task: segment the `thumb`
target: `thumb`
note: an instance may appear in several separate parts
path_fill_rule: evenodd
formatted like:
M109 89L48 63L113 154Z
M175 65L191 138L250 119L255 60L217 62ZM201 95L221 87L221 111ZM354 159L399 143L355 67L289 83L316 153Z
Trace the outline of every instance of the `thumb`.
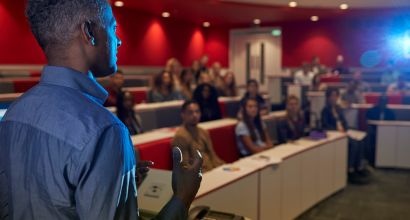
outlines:
M183 161L182 154L182 153L179 147L175 147L172 149L173 163L173 170L178 169L181 167L181 162Z

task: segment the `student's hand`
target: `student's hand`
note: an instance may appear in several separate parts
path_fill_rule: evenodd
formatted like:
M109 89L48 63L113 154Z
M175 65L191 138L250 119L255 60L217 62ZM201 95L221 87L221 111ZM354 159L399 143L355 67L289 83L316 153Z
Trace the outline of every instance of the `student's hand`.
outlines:
M195 197L199 189L202 178L202 173L201 169L203 160L202 161L202 156L198 150L192 161L188 164L183 164L182 162L183 160L181 151L178 147L174 147L172 151L173 157L172 187L174 192L174 196L175 196L182 200L188 209Z
M150 161L139 161L136 166L136 177L137 185L140 186L140 183L141 185L143 179L149 171L149 167L153 166L154 164L154 162Z

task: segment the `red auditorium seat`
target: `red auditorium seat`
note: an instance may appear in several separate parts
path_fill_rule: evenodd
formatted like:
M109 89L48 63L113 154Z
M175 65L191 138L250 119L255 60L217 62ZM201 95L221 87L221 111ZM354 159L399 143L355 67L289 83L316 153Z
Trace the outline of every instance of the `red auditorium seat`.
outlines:
M221 101L218 101L221 113L221 114L223 118L228 117L226 111L225 107L225 103Z
M148 97L148 88L146 87L139 87L135 88L126 88L124 89L132 94L134 98L134 102L137 104L139 104L147 101Z
M139 151L141 161L142 160L150 160L154 162L154 164L153 168L160 169L168 170L172 170L172 158L171 143L172 139L171 138L167 138L165 139L160 140L152 142L151 142L137 146L133 146Z
M210 128L209 133L211 137L214 149L218 156L226 162L231 163L239 159L239 153L236 142L235 129L235 125L229 125L231 126L227 126L218 128L211 129Z
M41 76L41 72L39 71L32 71L34 72L30 72L30 76L33 77L40 77Z
M366 103L371 104L377 104L381 95L381 93L369 93L365 94L365 99ZM403 96L400 94L395 93L393 94L387 94L388 98L388 104L402 104Z
M339 75L335 75L337 76L324 76L320 77L320 82L323 83L337 83L341 82L341 79Z
M14 92L17 93L23 93L27 91L33 87L37 84L38 84L39 80L40 79L15 79L14 81L13 79L14 88Z

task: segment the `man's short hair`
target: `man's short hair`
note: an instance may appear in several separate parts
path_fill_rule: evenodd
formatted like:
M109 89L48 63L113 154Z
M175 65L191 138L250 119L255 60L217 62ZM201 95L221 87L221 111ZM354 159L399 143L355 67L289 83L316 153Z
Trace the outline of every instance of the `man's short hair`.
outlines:
M107 0L28 0L26 10L26 14L33 33L40 46L45 50L50 46L55 45L65 45L75 37L76 29L79 28L82 23L89 22L105 27L106 23L104 20L104 11L109 5Z
M247 86L250 86L252 84L256 84L254 85L259 86L259 84L257 80L253 79L249 79L247 82Z
M189 106L192 104L195 104L199 106L199 103L197 101L193 100L188 100L184 102L181 108L181 112L185 112L185 111L188 107Z
M336 93L339 97L340 93L339 89L335 88L328 88L325 93L325 97L328 98L334 93Z

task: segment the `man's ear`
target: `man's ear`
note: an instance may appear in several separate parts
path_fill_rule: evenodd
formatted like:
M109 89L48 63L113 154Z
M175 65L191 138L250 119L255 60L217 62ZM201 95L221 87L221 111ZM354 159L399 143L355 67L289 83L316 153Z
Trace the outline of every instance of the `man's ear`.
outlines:
M81 25L81 28L83 39L91 45L94 46L96 45L96 40L94 32L92 27L92 23L89 21L85 22Z

